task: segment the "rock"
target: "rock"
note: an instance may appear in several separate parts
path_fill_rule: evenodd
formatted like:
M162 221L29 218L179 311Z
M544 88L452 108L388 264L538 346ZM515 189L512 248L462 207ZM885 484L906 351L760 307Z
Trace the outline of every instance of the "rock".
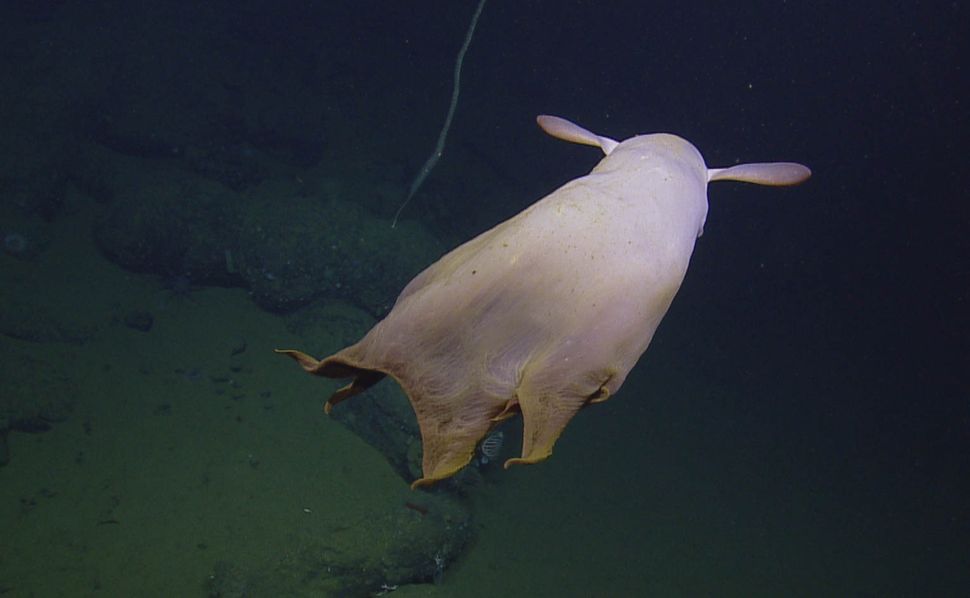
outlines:
M13 338L34 342L61 342L73 344L83 344L97 331L93 324L79 320L78 314L65 308L69 305L69 296L61 294L23 299L25 289L18 289L5 298L4 309L0 310L0 333Z
M60 369L56 362L36 358L7 345L0 344L0 377L4 384L0 397L0 462L10 459L5 437L11 431L39 433L50 429L52 424L66 419L73 410L76 391L75 385Z
M20 231L10 230L2 234L2 250L6 254L19 259L28 260L32 259L42 252L50 243L46 238L30 237Z
M237 199L231 190L171 165L115 157L120 164L104 182L108 188L107 195L114 198L105 216L95 228L95 239L102 252L115 263L134 271L154 273L165 278L175 275L184 276L197 284L230 285L239 283L238 276L228 272L226 261L227 249L232 256Z
M285 313L322 298L347 301L378 317L386 313L409 280L443 253L443 248L422 226L413 222L403 222L393 230L388 220L374 218L357 204L335 198L293 196L281 200L251 202L243 211L243 222L239 237L239 271L257 304L270 311Z
M153 326L154 318L150 312L137 310L127 313L122 320L127 327L143 332L149 332Z
M238 338L232 346L230 350L230 356L235 356L240 355L246 351L247 347L247 341L243 338Z
M249 569L227 562L218 563L208 579L208 595L230 598L248 596L372 596L398 585L436 582L469 544L473 533L469 511L454 497L405 490L400 499L391 502L386 512L373 513L352 525L331 533L297 542L281 556L277 553L267 556L263 564Z
M414 412L402 391L392 380L386 380L366 392L338 405L330 414L333 418L380 452L403 480L410 484L414 479L415 462L420 472L421 452L420 434ZM287 319L287 329L304 339L304 347L319 358L359 339L375 322L374 317L343 302L313 304L292 314Z
M31 416L11 420L9 429L32 434L41 433L51 430L51 424L41 416Z
M271 179L243 194L172 164L117 156L118 167L99 169L98 179L106 189L102 194L113 199L94 234L99 247L109 259L128 269L169 277L176 273L189 278L196 284L246 287L259 307L283 314L322 298L349 300L377 317L384 314L410 279L443 253L443 248L424 226L412 221L403 221L393 230L388 219L377 218L359 205L323 190L312 196L287 179ZM355 192L367 194L367 183L360 183Z
M28 207L19 208L4 205L0 207L0 251L9 256L22 260L28 261L33 259L45 251L51 244L49 228L51 223L45 221L36 214L31 214Z

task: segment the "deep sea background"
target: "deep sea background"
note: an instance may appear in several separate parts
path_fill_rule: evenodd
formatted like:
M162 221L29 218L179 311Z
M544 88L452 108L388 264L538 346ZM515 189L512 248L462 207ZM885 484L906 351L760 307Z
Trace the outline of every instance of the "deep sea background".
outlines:
M680 2L488 0L464 61L459 102L442 158L392 230L389 222L437 139L452 91L452 70L476 2L47 0L0 6L0 338L3 362L0 469L0 594L15 596L94 595L372 595L382 591L377 576L341 589L297 583L275 592L212 584L231 565L241 578L283 558L296 539L343 533L344 542L380 551L380 514L414 499L379 453L319 411L334 385L302 376L269 349L293 344L322 355L356 339L418 270L596 165L599 151L549 138L534 125L537 113L561 115L601 135L622 139L645 132L674 132L695 144L711 167L758 161L799 161L812 167L813 178L795 189L718 182L709 187L710 212L684 284L647 352L614 399L578 414L545 464L488 473L459 499L471 514L472 539L435 575L394 578L398 595L481 596L952 596L970 593L970 215L966 178L968 150L968 10L965 2ZM349 332L294 327L292 319L336 301L357 311ZM328 261L322 250L357 241L371 243ZM304 521L311 511L330 518L317 527ZM133 314L152 317L147 333Z

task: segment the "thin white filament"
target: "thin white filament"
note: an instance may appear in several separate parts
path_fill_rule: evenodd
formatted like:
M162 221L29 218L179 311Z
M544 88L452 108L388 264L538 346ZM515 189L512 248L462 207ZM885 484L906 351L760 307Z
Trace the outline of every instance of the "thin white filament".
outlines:
M441 157L443 153L446 137L451 125L457 104L460 90L460 75L464 58L469 47L478 21L485 4L487 0L480 0L473 16L463 44L457 56L454 72L453 90L450 105L444 123L433 152L426 161L411 184L405 200L395 213L392 223L392 228L396 227L399 216Z

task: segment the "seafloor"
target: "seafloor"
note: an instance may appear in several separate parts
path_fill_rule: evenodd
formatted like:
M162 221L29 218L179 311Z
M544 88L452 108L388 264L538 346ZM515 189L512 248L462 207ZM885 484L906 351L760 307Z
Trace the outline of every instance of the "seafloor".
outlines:
M21 362L22 379L39 387L55 378L67 395L69 414L44 433L9 432L10 463L0 469L0 588L8 595L204 595L227 569L300 579L320 573L293 552L325 554L367 546L372 553L401 540L397 517L425 517L405 505L416 497L378 452L320 411L331 385L301 374L271 349L308 342L289 333L284 319L257 308L243 290L211 288L176 296L152 277L133 275L107 262L96 250L88 231L100 206L76 194L66 208L70 216L52 225L49 249L29 263L0 254L0 275L5 305L31 306L20 319L38 318L83 335L83 340L35 342L0 336L5 363ZM464 498L473 508L473 541L435 582L398 588L398 595L528 596L741 594L753 587L771 594L827 595L855 588L893 588L893 562L914 559L905 540L883 542L892 522L865 520L876 506L840 482L814 478L825 471L793 473L786 454L770 452L778 433L759 425L741 397L731 400L700 375L693 387L668 390L664 379L678 377L675 359L660 352L639 367L616 400L581 413L559 444L553 458L542 465L488 473ZM124 314L143 308L156 316L149 332L125 325ZM221 595L245 595L245 587L222 588Z
M469 24L472 2L41 0L0 4L0 596L459 596L970 596L970 344L966 170L966 7L959 3L870 4L623 2L489 2L466 58L462 94L442 159L392 229L391 219L433 147L451 97L456 54ZM750 161L797 160L813 168L813 178L796 189L712 183L707 221L683 285L649 349L616 395L577 414L545 463L504 471L494 463L473 467L430 492L408 490L420 458L414 421L396 386L386 382L324 414L321 406L337 384L307 375L273 348L297 348L322 357L354 341L388 310L407 281L438 257L592 168L602 152L549 138L534 126L540 113L561 115L608 137L669 130L693 142L712 168ZM518 452L520 431L511 421L498 462Z

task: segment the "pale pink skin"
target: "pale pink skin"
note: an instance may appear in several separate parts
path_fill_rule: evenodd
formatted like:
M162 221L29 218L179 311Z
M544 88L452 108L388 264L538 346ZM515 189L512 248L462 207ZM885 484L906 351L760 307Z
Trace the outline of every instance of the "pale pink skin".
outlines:
M607 155L589 174L568 183L514 217L448 253L407 285L390 313L359 342L319 362L297 351L287 351L312 373L332 377L356 377L354 382L331 397L331 405L367 388L384 374L394 377L405 390L415 410L422 433L424 477L414 483L420 486L452 475L472 458L476 445L498 421L520 412L525 420L521 457L507 463L532 463L547 458L564 427L580 408L614 395L651 340L685 276L695 241L702 232L708 209L706 187L710 180L737 180L770 185L798 184L810 175L807 167L790 163L751 164L708 170L700 153L688 141L671 134L640 135L620 142L596 135L559 117L539 116L540 127L557 138L600 147Z

